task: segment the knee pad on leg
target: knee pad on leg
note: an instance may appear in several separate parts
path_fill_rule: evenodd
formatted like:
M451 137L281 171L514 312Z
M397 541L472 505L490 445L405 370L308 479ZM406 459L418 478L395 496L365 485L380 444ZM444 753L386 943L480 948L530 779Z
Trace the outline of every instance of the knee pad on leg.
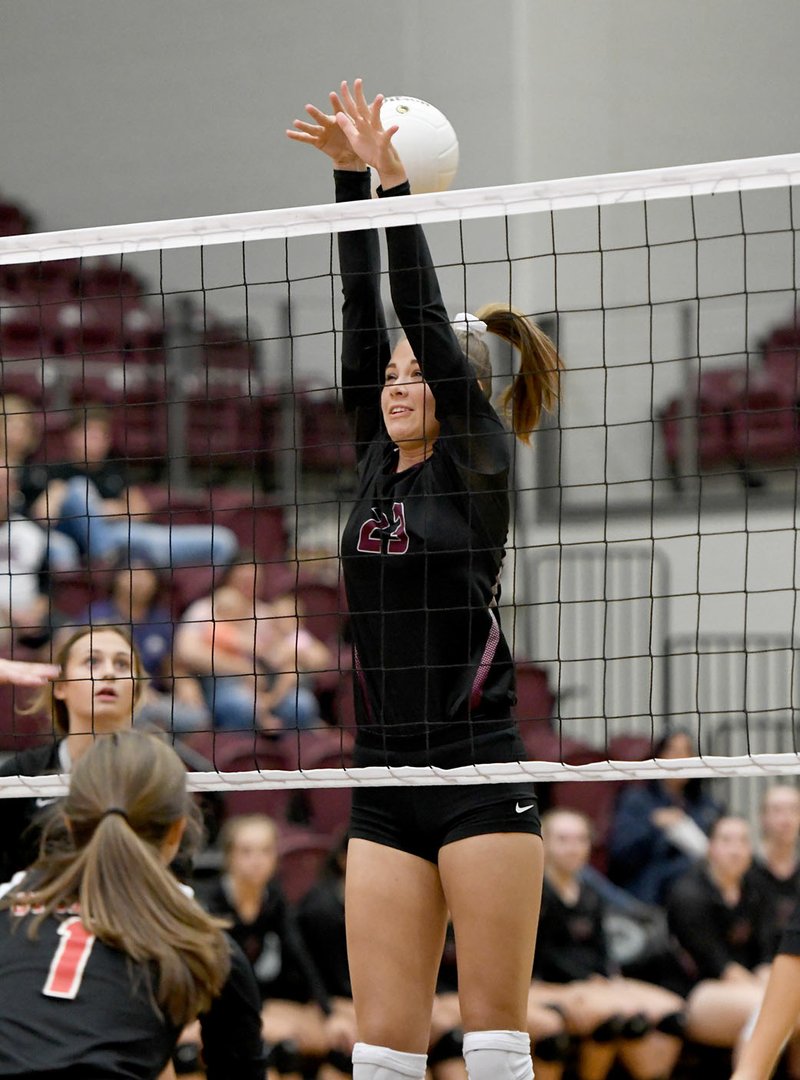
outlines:
M426 1070L427 1058L425 1054L415 1054L396 1051L389 1048L358 1042L354 1046L352 1055L353 1071L353 1080L424 1080Z
M512 1031L479 1031L464 1034L463 1049L469 1080L533 1080L533 1072L529 1036L526 1032Z

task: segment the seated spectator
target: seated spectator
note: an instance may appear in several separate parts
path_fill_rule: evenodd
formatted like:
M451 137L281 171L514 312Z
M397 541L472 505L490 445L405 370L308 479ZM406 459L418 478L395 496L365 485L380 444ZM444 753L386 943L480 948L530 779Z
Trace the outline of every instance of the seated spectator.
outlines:
M681 996L655 985L619 976L609 955L604 926L605 903L599 893L581 877L591 851L591 831L589 821L579 812L564 809L547 812L542 821L545 856L545 873L530 1006L561 1009L571 1034L581 1039L579 1074L589 1080L602 1080L618 1060L632 1077L647 1080L668 1076L679 1057L684 1003Z
M671 929L688 959L695 984L687 999L686 1032L695 1041L714 1046L735 1048L750 1017L760 1006L768 973L773 940L769 906L759 885L750 873L752 846L749 823L741 817L724 816L715 823L710 834L707 856L683 875L672 888L667 907Z
M10 469L0 465L0 647L7 649L14 638L38 644L48 619L49 601L42 589L42 573L45 565L47 542L45 534L40 527L13 510L16 491Z
M271 605L259 599L259 568L251 555L242 554L229 567L213 593L189 605L178 628L175 641L176 659L187 670L200 678L216 727L229 729L277 731L321 725L318 702L311 688L300 683L300 675L306 663L319 664L330 656L328 648L299 628L295 616L287 616L284 605L274 614Z
M221 834L224 859L224 873L208 901L209 911L234 921L229 932L251 962L262 997L262 1025L264 1040L273 1045L295 1044L301 1056L323 1061L334 1051L339 1055L350 1056L355 1039L355 1022L351 1004L330 996L302 937L294 914L275 879L278 863L278 832L273 820L263 815L248 815L228 820Z
M141 723L154 723L167 730L178 732L205 730L210 726L211 718L198 681L172 660L173 622L170 610L164 601L167 594L167 585L162 574L145 559L123 556L114 570L109 598L94 601L78 621L97 626L106 623L128 626L150 683L137 717Z
M107 626L100 628L83 627L66 637L55 657L59 675L54 681L44 683L26 708L31 713L48 712L52 718L54 738L42 746L18 752L2 763L1 776L36 776L59 772L66 773L91 745L96 735L129 729L143 688L141 664L125 628ZM48 798L6 798L0 800L0 880L7 881L13 873L29 866L36 856L38 844L37 820L41 809L54 801Z
M800 790L789 784L775 784L767 789L761 801L760 814L760 848L754 856L752 874L768 898L771 906L774 952L777 948L794 909L800 899L800 859L798 855L798 843L800 839Z
M701 779L674 776L624 788L618 801L609 839L609 876L642 902L662 905L672 883L706 852L708 831L723 809L706 794ZM689 733L676 730L661 740L654 750L655 758L681 758L694 756L694 749Z
M229 563L237 548L237 541L230 529L213 525L165 525L148 522L150 508L142 491L129 483L126 462L111 457L112 437L111 412L98 406L76 409L67 431L67 460L59 464L27 464L22 468L20 484L26 513L34 520L48 523L51 527L50 563L53 569L74 569L80 564L80 557L108 562L123 553L144 557L154 565L164 567Z
M330 997L347 1003L352 1009L352 993L347 955L344 903L344 890L347 856L347 839L346 835L331 852L318 881L300 902L297 911L298 922L305 942L320 972ZM433 1080L465 1080L466 1074L462 1053L460 1023L456 987L452 982L447 986L441 975L434 1004L428 1062ZM447 957L449 951L449 940L444 950Z
M0 442L2 446L6 463L12 468L16 482L15 487L20 494L20 509L24 504L23 473L31 456L40 444L42 436L42 414L33 403L18 394L0 394L0 413L2 417L0 428Z

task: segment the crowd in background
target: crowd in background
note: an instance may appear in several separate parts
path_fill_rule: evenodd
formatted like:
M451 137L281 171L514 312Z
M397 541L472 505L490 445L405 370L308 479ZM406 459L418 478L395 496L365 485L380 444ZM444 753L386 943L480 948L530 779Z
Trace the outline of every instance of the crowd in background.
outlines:
M529 1004L529 1023L539 1080L575 1075L585 1080L603 1080L617 1067L638 1080L658 1080L676 1071L686 1044L733 1052L758 1008L769 966L800 890L800 792L792 785L775 785L764 796L759 836L709 796L703 781L673 777L622 787L608 840L606 865L592 866L593 822L580 811L562 807L544 813L545 887ZM267 597L258 560L219 524L166 525L151 521L147 498L113 454L113 419L101 408L78 409L67 426L64 461L49 463L35 457L43 428L34 406L13 394L2 399L5 466L0 472L0 652L49 657L78 625L127 627L141 668L135 722L162 729L189 746L197 733L261 732L266 740L308 737L329 727L316 677L336 669L335 646L303 628L298 598L291 591ZM220 863L195 873L195 887L211 910L233 919L233 933L252 963L263 998L263 1028L275 1074L333 1078L347 1074L355 1034L344 929L345 832L332 827L317 881L289 899L281 889L281 837L303 823L302 814L238 814L219 804L211 809ZM453 940L443 956L431 1036L431 1074L439 1080L463 1079ZM60 612L52 575L78 568L107 575L106 595L94 597L78 618ZM212 589L177 614L170 600L169 573L176 566L213 567ZM20 833L19 822L3 828L3 871L14 872L31 851L8 840ZM674 731L653 753L658 757L692 757L690 736ZM180 1048L179 1068L197 1069L191 1031ZM792 1039L784 1061L787 1075L800 1077L800 1059Z

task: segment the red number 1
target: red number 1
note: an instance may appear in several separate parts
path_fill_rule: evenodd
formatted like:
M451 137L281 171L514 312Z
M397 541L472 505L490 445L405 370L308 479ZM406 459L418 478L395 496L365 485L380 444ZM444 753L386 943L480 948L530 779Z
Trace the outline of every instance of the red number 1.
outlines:
M88 932L78 916L71 916L63 921L57 930L61 939L50 966L47 979L42 991L44 995L58 998L73 999L77 996L85 969L96 937Z

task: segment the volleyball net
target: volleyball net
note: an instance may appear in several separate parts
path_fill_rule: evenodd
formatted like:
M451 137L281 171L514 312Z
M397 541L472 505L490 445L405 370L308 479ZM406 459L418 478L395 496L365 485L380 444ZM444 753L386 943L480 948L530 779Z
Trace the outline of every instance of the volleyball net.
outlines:
M797 594L798 362L796 205L800 154L437 194L0 238L0 347L10 498L47 536L46 616L33 618L25 607L37 568L12 550L1 567L4 653L37 656L87 620L108 621L109 600L136 631L133 596L143 569L157 575L150 605L160 612L150 636L167 640L145 709L185 750L194 790L237 791L368 785L636 779L667 775L760 777L798 773ZM502 623L517 663L518 718L530 760L460 769L352 767L352 666L337 544L354 489L354 455L339 404L340 296L335 237L340 232L410 223L424 225L448 311L470 311L491 300L507 301L531 316L553 337L565 361L560 410L513 452L512 521L503 576ZM89 421L105 425L121 495L138 493L112 515L79 502L66 511L51 484L63 464L99 469ZM171 652L183 634L198 648L206 625L218 660L235 630L252 634L253 667L238 674L250 683L252 723L232 722L220 705L235 676L227 662L204 673ZM48 719L14 712L24 693L4 688L3 752L53 738ZM62 776L0 778L0 796L63 792ZM282 728L258 694L287 672L297 680ZM660 738L677 728L690 732L695 756L674 761L655 757ZM224 594L233 568L267 606L243 612ZM20 415L29 418L37 443L13 459L11 426ZM513 378L513 358L497 348L495 392ZM294 661L267 662L288 627ZM299 640L325 646L301 662ZM121 602L119 576L126 573L130 597Z

